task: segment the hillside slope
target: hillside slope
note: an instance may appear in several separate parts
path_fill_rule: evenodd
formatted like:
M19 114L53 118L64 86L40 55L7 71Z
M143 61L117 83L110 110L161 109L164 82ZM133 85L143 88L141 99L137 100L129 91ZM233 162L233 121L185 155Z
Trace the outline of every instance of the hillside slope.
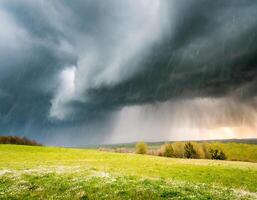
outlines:
M100 152L96 150L74 149L47 147L36 147L9 145L0 145L0 199L50 199L148 199L257 199L257 163L225 161L200 160L180 159L149 156L130 154L122 154L106 152Z

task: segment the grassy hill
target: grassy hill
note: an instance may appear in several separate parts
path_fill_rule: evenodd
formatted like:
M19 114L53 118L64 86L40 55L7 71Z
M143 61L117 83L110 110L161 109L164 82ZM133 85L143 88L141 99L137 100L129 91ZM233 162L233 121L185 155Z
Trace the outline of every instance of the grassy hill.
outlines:
M0 199L257 199L257 164L255 163L224 161L200 160L181 159L131 154L123 154L107 152L102 152L95 150L42 147L21 146L11 145L0 145Z
M212 149L220 149L226 154L227 158L227 160L234 161L242 161L253 162L257 162L257 145L253 144L250 144L249 141L247 143L243 143L235 142L235 140L224 140L220 141L201 141L195 142L193 143L200 144L204 144L207 148ZM99 147L102 148L107 151L110 151L121 152L121 150L124 152L135 152L135 149L136 143L128 143L130 144L126 144L104 145ZM164 142L157 142L155 143L147 143L148 145L149 152L151 152L151 150L156 150L162 148L160 147L166 143ZM178 143L176 142L169 142L173 144ZM184 142L179 142L179 143L184 145ZM252 143L255 140L251 140Z

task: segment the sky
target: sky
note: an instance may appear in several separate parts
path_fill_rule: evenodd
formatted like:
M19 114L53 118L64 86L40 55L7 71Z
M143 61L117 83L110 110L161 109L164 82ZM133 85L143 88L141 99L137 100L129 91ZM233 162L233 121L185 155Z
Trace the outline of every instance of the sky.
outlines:
M47 145L78 146L93 144L130 142L142 140L147 141L240 138L253 138L257 136L257 2L253 0L197 0L104 0L54 0L0 0L0 135L15 135L29 137Z

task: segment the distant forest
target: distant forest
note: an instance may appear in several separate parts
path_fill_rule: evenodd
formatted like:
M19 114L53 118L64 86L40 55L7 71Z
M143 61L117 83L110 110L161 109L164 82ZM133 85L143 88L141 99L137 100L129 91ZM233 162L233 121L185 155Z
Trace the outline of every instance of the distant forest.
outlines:
M43 145L34 140L31 140L25 137L11 136L0 136L0 144L9 144L24 145L37 146L41 146Z

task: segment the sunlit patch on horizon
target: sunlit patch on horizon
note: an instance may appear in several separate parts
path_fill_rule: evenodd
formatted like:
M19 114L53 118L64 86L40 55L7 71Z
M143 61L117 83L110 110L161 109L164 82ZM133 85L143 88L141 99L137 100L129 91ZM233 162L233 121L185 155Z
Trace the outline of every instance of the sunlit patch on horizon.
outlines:
M122 142L131 141L146 140L146 141L169 140L194 140L217 139L248 138L255 138L257 131L256 120L257 122L257 113L255 109L252 109L251 105L243 104L230 98L191 98L193 99L171 101L160 103L137 106L128 106L123 108L115 115L116 119L112 130L111 141L115 142L124 141Z

